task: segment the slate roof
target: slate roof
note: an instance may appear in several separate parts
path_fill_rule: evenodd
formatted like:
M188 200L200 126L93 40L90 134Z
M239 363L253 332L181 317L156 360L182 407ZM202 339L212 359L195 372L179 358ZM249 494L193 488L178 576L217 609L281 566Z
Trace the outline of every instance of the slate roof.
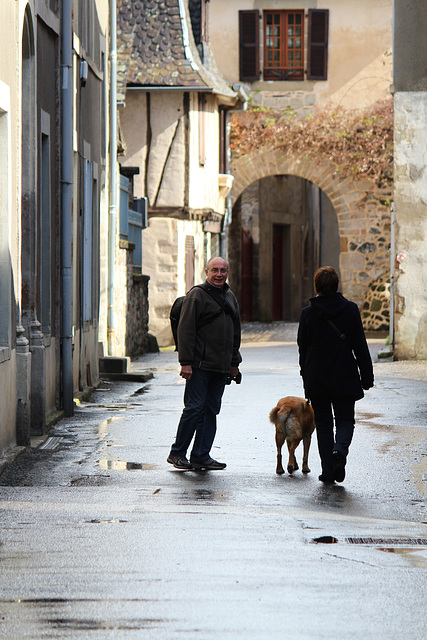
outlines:
M231 90L217 70L209 55L209 63L206 67L202 64L195 44L188 12L188 0L142 0L117 0L117 96L119 101L124 101L126 86L140 87L187 88L203 91L213 91L232 99L237 95ZM180 4L184 12L183 20L181 19Z

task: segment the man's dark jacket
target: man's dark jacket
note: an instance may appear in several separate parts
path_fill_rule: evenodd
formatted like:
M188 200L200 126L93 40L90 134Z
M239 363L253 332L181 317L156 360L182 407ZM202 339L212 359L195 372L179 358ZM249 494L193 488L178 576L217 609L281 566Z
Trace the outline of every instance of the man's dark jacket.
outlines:
M306 398L344 396L351 397L356 400L364 396L363 390L372 387L374 382L372 363L357 305L343 297L340 292L329 295L321 296L310 299L311 306L302 309L299 322L298 337L300 371L303 379ZM346 341L342 339L336 330L327 322L329 318L346 337Z
M220 305L205 291L199 287L195 287L188 292L183 302L178 329L178 352L180 365L190 365L195 368L222 373L228 373L231 366L238 366L242 359L239 351L241 336L241 327L238 303L227 282L223 288L214 287L206 280L204 285L219 301L222 305L226 305L228 312L224 311L219 313ZM207 318L214 318L209 322L200 326Z

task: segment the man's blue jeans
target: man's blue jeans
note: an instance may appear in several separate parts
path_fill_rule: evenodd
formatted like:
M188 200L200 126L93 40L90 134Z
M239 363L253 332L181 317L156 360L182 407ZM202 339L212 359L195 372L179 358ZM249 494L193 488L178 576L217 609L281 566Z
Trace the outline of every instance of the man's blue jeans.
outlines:
M311 402L315 416L316 430L319 454L321 459L322 468L322 472L327 478L332 477L333 473L333 462L332 453L335 449L346 458L353 435L355 420L355 400L351 397L340 396L331 398L315 397L311 398ZM334 433L334 418L335 420L335 436Z
M226 375L193 368L192 377L186 383L184 398L184 408L178 426L176 439L171 449L171 455L180 455L185 456L194 435L195 437L190 457L190 462L203 462L210 458L210 453L216 433L216 417L220 412L222 396L224 391Z

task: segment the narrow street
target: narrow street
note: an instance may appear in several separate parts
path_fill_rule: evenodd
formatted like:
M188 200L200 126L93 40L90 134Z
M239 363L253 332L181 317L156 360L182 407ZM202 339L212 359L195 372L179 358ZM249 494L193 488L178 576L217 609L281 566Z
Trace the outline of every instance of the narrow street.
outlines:
M427 581L427 368L426 363L379 361L376 356L384 341L369 341L375 367L375 386L357 406L357 425L347 467L347 476L343 485L325 486L317 480L320 470L315 436L309 456L310 474L276 475L275 431L267 416L281 396L302 394L294 325L245 326L241 385L226 387L213 456L228 465L222 472L180 472L165 463L181 411L184 386L174 351L145 355L132 363L132 371L155 374L150 382L103 382L91 400L78 405L74 416L57 423L45 441L36 441L0 475L1 516L0 553L2 576L0 588L0 637L10 639L129 639L330 640L421 640L427 633L426 593ZM302 444L296 451L299 464L302 456Z

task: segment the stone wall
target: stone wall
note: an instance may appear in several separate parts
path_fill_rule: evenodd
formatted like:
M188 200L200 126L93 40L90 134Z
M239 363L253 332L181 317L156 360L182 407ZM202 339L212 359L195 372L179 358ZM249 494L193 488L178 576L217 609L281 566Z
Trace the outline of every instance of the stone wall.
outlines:
M355 181L337 173L333 165L308 156L303 158L289 154L285 155L276 149L263 149L233 161L232 172L235 178L231 194L234 203L246 188L258 180L272 175L295 175L314 183L327 195L335 211L338 222L340 249L339 264L343 294L356 302L361 310L365 329L373 330L387 329L389 325L390 231L390 210L391 190L378 190L375 185L367 181Z
M153 340L150 338L148 330L148 302L149 276L139 274L134 272L133 264L128 265L128 298L126 336L126 356L135 357L143 353L153 351Z
M136 273L133 264L133 256L134 244L120 239L118 250L116 254L115 277L115 325L114 338L115 356L124 356L135 357L143 353L153 350L153 342L148 332L148 294L149 276Z

